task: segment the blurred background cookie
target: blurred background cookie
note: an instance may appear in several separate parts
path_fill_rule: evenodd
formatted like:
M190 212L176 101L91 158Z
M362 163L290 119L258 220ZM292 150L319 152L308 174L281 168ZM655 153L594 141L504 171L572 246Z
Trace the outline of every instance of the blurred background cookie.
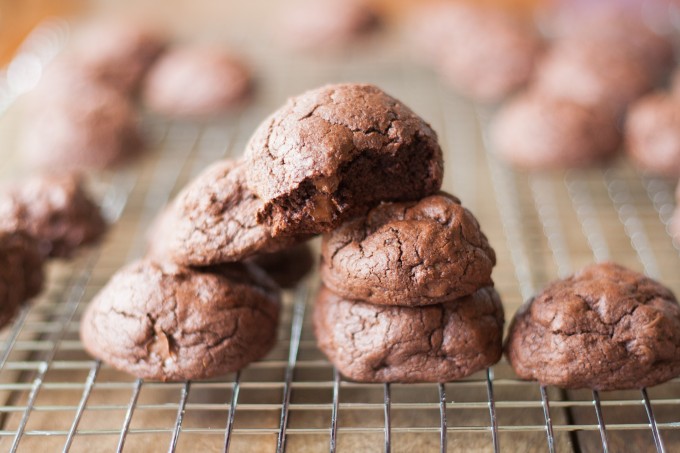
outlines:
M102 18L84 23L81 27L77 28L72 40L71 54L89 75L128 94L133 93L137 88L145 72L168 44L168 39L163 33L149 25L129 18Z
M72 173L66 174L46 174L34 176L23 181L17 182L0 193L0 228L5 230L22 231L33 237L39 245L41 253L45 256L56 257L70 257L78 247L91 243L101 238L106 229L106 223L102 216L99 206L86 193L81 175Z
M251 94L254 82L249 68L240 58L221 48L204 46L183 46L168 50L154 63L144 81L142 95L145 106L156 113L174 117L206 117L222 114L244 103Z
M50 66L37 88L30 94L18 148L22 158L29 166L46 169L103 169L118 165L138 155L143 143L136 110L131 100L115 88L75 71L69 60L63 60Z
M669 93L657 92L636 100L628 109L625 126L625 134L626 150L636 165L642 169L658 174L676 177L680 176L680 98Z
M347 46L377 29L380 21L376 11L368 2L360 0L302 0L284 7L281 13L277 38L288 48L296 50L315 50L320 51L337 50Z

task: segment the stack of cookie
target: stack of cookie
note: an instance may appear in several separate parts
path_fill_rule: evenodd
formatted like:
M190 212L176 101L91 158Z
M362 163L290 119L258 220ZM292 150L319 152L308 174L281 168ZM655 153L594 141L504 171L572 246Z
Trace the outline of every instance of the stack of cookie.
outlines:
M503 309L490 277L496 256L474 217L454 196L441 192L416 201L381 204L362 217L350 221L323 237L321 273L324 286L317 297L314 322L319 347L345 376L358 381L377 382L444 382L462 378L495 363L500 359L503 325Z
M365 214L381 202L417 200L437 192L442 182L442 153L433 130L407 107L372 85L345 84L322 87L292 99L260 125L251 139L243 159L236 161L225 160L213 164L183 190L154 224L149 256L119 271L89 306L81 324L81 336L87 351L118 368L144 378L174 380L206 378L238 369L263 356L274 343L280 303L277 287L252 261L276 267L277 254L318 234L332 231L345 221ZM295 279L283 271L279 279Z

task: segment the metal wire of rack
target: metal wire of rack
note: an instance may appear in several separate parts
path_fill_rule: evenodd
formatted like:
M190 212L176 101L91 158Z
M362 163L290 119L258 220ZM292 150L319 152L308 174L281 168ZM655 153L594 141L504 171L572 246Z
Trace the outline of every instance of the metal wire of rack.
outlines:
M445 189L459 195L478 218L497 251L499 264L493 275L509 316L541 286L590 262L611 259L644 271L680 293L680 249L666 232L674 204L671 182L636 173L622 161L605 170L528 175L511 171L486 150L485 135L489 114L446 91L426 72L389 60L357 59L351 69L328 62L296 62L297 70L278 61L268 62L279 71L255 106L238 117L207 125L148 121L155 148L134 168L105 178L101 185L102 202L110 219L117 221L104 244L86 251L73 262L53 264L47 290L0 334L0 449L11 451L277 451L623 451L672 451L680 449L680 379L640 392L564 391L518 380L505 362L461 381L442 384L367 384L345 381L316 348L309 321L310 303L319 278L315 274L296 290L286 294L278 345L265 359L237 373L207 381L164 383L137 380L88 357L78 338L78 320L86 303L121 265L145 252L145 231L158 210L195 174L216 158L237 155L260 118L286 96L336 78L373 81L396 94L434 125L447 152Z

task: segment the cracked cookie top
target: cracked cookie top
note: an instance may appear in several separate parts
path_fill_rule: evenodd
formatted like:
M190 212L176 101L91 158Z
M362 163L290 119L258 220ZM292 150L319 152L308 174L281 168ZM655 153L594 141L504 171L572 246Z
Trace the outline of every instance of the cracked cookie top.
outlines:
M244 185L245 172L244 165L238 161L224 160L212 165L205 170L191 183L180 192L174 201L158 219L151 228L150 241L150 254L159 257L168 257L181 264L190 265L211 265L226 262L238 261L258 253L273 252L283 249L296 242L297 238L291 237L273 240L268 227L257 222L257 213L263 202Z
M85 349L91 354L117 368L142 378L169 381L208 378L237 370L265 355L274 343L280 308L280 299L277 286L259 269L252 265L232 264L209 268L197 269L145 259L133 263L120 270L108 283L88 306L81 323L81 336Z
M542 383L567 388L589 388L599 390L632 389L656 385L680 374L680 308L673 293L658 282L613 263L602 263L587 267L575 275L548 285L540 294L520 308L511 325L505 348L507 356L516 373L523 379L535 379Z
M70 257L78 247L98 240L106 230L107 226L98 205L90 199L83 186L82 176L68 172L68 174L46 174L33 177L10 187L0 195L0 228L8 230L21 230L34 237L39 245L43 255L53 257Z
M258 218L271 226L275 235L314 234L329 231L351 216L361 214L381 201L415 200L436 192L441 185L443 169L442 152L435 133L429 125L404 105L375 86L363 84L338 84L315 89L293 98L260 125L249 142L245 155L247 163L247 184L264 202Z
M368 382L446 382L462 378L496 363L502 355L502 338L504 319L503 310L499 296L493 287L486 287L470 295L454 301L425 307L407 307L383 306L342 298L322 286L315 303L313 318L316 338L319 347L344 376L357 381Z
M457 197L441 192L416 202L384 203L374 208L365 216L347 222L323 238L321 273L325 285L342 296L377 304L413 306L434 304L452 300L470 294L483 287L492 285L491 273L496 261L495 254L475 217L461 205Z

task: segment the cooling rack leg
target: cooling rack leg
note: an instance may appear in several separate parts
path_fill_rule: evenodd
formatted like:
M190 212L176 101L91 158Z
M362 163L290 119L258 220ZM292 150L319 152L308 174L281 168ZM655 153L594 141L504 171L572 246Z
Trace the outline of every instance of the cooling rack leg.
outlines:
M445 384L441 383L439 385L439 392L440 414L440 449L441 453L446 453L447 447L447 431L446 408L446 403Z
M602 412L601 403L598 391L595 390L592 392L593 396L593 401L595 409L598 422L599 429L604 453L608 453L609 449L607 437L606 427L603 416Z
M240 388L240 370L236 374L233 385L232 395L227 423L225 430L224 448L223 452L227 453L229 449L235 414L236 408L238 403L238 399Z
M337 423L339 404L339 391L340 377L339 373L335 367L333 370L334 374L333 395L333 404L331 418L331 430L330 449L330 453L335 453L336 449L337 431Z
M285 451L286 431L288 419L291 393L291 385L299 348L300 341L305 308L307 297L307 289L303 286L299 286L296 292L293 317L292 322L288 362L286 369L284 386L283 391L283 399L279 430L277 442L277 453L281 453Z
M486 372L486 379L487 393L489 408L491 425L492 437L494 452L496 453L500 452L500 446L498 436L498 428L493 387L493 372L492 368L488 368Z
M665 453L664 445L658 428L650 401L648 396L647 389L643 388L641 392L643 399L644 405L650 424L657 452L660 453Z
M186 406L190 390L191 382L187 381L182 389L181 394L176 420L173 432L173 436L168 450L169 453L174 453L176 449L179 435L180 433L183 420L185 414Z
M554 440L554 436L552 422L550 414L549 401L546 389L544 386L540 386L540 390L545 420L546 431L547 435L548 448L551 453L555 453Z
M385 421L384 434L385 436L384 441L385 453L390 453L391 449L391 417L390 413L391 403L391 391L390 384L386 383L384 386L384 417Z
M143 382L142 379L136 379L130 401L127 409L126 414L121 431L118 444L116 449L117 453L122 453L124 445L130 425L133 414L136 407L137 402L141 388Z

